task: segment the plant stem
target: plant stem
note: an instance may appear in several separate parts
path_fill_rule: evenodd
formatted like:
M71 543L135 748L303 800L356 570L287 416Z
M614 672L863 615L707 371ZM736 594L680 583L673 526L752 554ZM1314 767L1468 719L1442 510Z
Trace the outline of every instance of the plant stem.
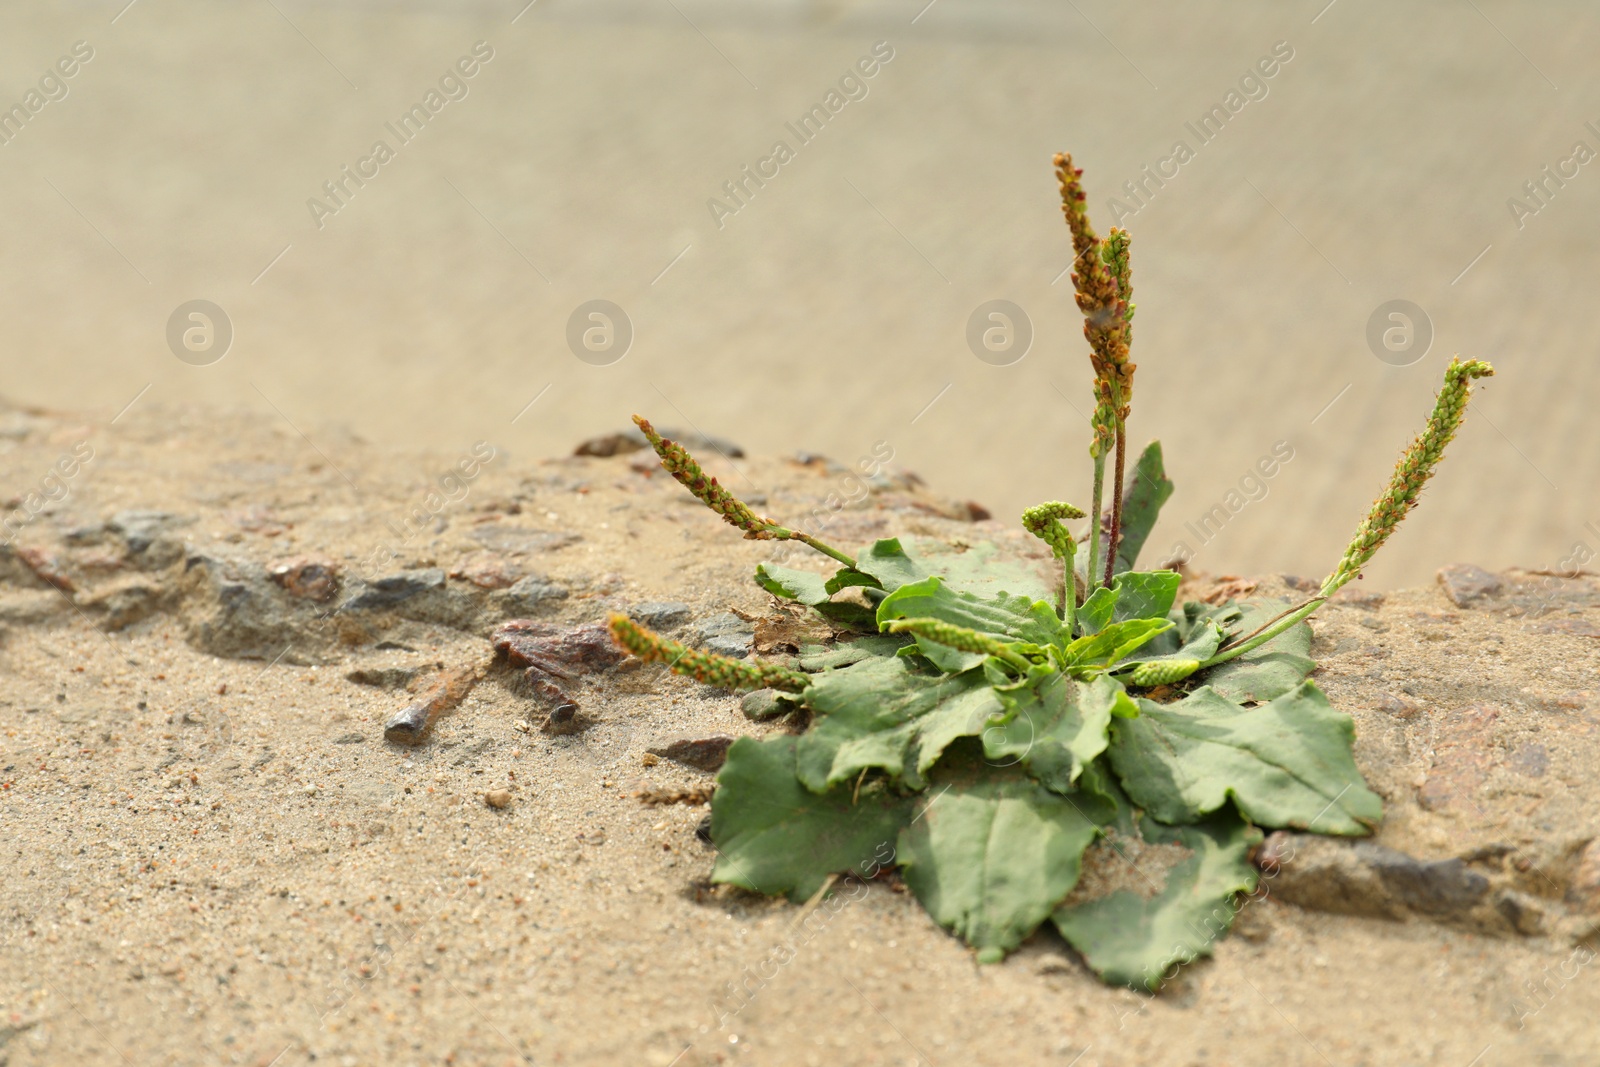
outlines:
M1064 582L1062 602L1062 613L1067 635L1070 641L1075 621L1076 602L1075 541L1069 536L1065 542L1064 573Z
M1090 521L1089 538L1089 552L1086 569L1086 593L1092 593L1098 584L1098 566L1100 541L1101 509L1104 487L1105 457L1102 451L1093 457L1094 469L1091 508L1089 512Z
M826 544L813 536L797 531L787 531L791 538L797 540L853 569L858 565L856 559Z
M1297 607L1290 609L1264 624L1251 634L1228 645L1199 666L1203 669L1226 662L1253 650L1270 641L1315 612L1334 590L1325 586L1319 594Z
M1104 584L1109 587L1112 581L1120 540L1124 485L1124 477L1126 450L1126 435L1125 426L1119 417L1116 428L1115 462L1111 529L1106 554L1104 577Z

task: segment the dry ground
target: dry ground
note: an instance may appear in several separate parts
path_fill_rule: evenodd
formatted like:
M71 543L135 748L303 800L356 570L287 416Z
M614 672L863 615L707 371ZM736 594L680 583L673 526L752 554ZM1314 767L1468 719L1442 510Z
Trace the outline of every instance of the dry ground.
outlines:
M612 668L573 688L590 728L562 738L540 732L543 709L497 668L414 750L385 743L381 724L433 668L489 663L491 626L520 613L571 626L647 602L683 601L695 626L735 609L761 619L773 608L748 577L764 548L741 540L635 457L532 460L500 453L415 533L407 518L462 456L387 455L351 439L308 445L283 424L148 408L106 430L69 416L11 410L0 415L0 470L7 486L39 485L58 458L86 439L94 450L55 503L1 553L0 821L7 873L0 887L0 1063L8 1064L810 1064L1592 1064L1600 1054L1600 983L1591 958L1600 857L1582 850L1600 831L1600 690L1595 681L1600 585L1517 573L1460 607L1436 587L1341 598L1317 619L1320 684L1357 720L1359 763L1388 806L1380 843L1419 859L1377 886L1372 861L1341 844L1279 874L1282 891L1244 909L1237 932L1153 1001L1097 982L1054 934L1041 934L1003 965L980 967L905 895L882 883L831 911L785 968L767 964L798 915L794 905L706 887L712 854L695 836L704 807L643 807L633 789L695 787L709 776L664 760L646 767L645 749L679 737L762 732L731 698L649 669ZM1019 535L893 475L832 527L841 542L901 532L1033 553ZM839 466L755 457L711 466L776 516L802 516L842 486ZM329 573L342 603L372 597L331 624L308 624ZM730 1012L729 988L742 982L755 994ZM1258 591L1288 594L1282 576L1258 578ZM489 789L511 791L504 810L483 803Z

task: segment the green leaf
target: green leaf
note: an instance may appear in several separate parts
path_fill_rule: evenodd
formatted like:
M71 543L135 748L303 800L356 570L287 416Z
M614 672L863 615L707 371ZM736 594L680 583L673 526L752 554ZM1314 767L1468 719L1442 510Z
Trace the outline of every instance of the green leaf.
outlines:
M1125 668L1130 669L1141 664L1183 660L1202 662L1217 651L1223 639L1224 635L1220 627L1210 619L1205 619L1189 628L1188 637L1181 646L1169 652L1150 654L1149 650L1156 644L1155 640L1115 665L1119 673Z
M827 588L829 580L816 573L764 562L756 566L756 581L762 588L776 596L795 601L808 606L814 606L828 602L833 591Z
M877 580L849 568L842 568L829 579L811 572L764 562L756 567L756 582L773 595L812 607L825 617L842 626L864 632L873 631L875 627L872 611L859 604L848 602L832 602L831 596L842 589L854 586L877 587Z
M1309 677L1316 665L1309 655L1313 635L1309 624L1302 621L1258 649L1200 673L1196 678L1230 699L1245 702L1271 700L1293 690ZM1253 600L1226 607L1221 611L1231 618L1233 610L1238 612L1237 620L1227 624L1231 637L1248 635L1290 606L1283 600Z
M838 782L854 779L863 769L878 768L914 789L925 785L925 773L954 738L978 735L1005 710L981 669L952 675L917 669L906 657L878 656L815 676L800 696L815 714L814 726L799 738L798 773L807 787L820 793Z
M1116 576L1110 586L1102 586L1089 595L1078 609L1077 618L1084 635L1097 633L1111 623L1136 619L1164 619L1171 610L1182 576L1172 571L1151 571L1147 572L1127 572Z
M1042 646L1049 646L1064 634L1064 628L1051 604L1002 592L988 598L953 590L939 576L900 586L878 605L876 620L880 627L899 618L928 618L957 625L1012 642L1020 641ZM942 669L956 673L977 666L988 657L982 653L961 651L918 636L917 643L922 654Z
M1162 890L1149 897L1125 888L1094 899L1062 905L1052 916L1058 930L1105 980L1153 991L1175 972L1171 969L1211 953L1213 943L1230 927L1237 912L1236 893L1255 891L1259 877L1248 859L1249 850L1262 836L1231 811L1223 811L1192 827L1165 827L1148 818L1141 819L1142 840L1150 844L1183 846L1192 854L1168 869ZM1113 839L1101 847L1115 847ZM1140 869L1148 871L1153 865L1146 863Z
M826 582L825 589L830 595L851 587L882 588L878 580L870 575L848 567L842 567Z
M1288 827L1328 834L1357 835L1368 833L1382 817L1382 801L1367 788L1351 754L1355 728L1349 716L1331 708L1322 692L1309 680L1271 703L1247 709L1205 686L1178 702L1164 705L1140 698L1140 717L1116 722L1113 727L1109 758L1130 797L1160 821L1171 824L1191 823L1223 806L1230 797L1249 820L1265 827Z
M851 788L844 787L819 795L805 788L796 777L797 738L782 736L764 741L740 737L729 749L712 802L711 836L719 851L712 879L771 895L784 893L794 900L806 900L820 888L828 875L853 870L862 873L881 865L911 815L911 801L870 785L853 801Z
M1111 587L1101 586L1093 591L1078 608L1076 616L1079 627L1085 635L1097 633L1111 622L1118 597L1117 589Z
M1099 632L1072 641L1061 650L1061 665L1070 672L1083 672L1106 669L1157 635L1173 628L1173 623L1166 619L1137 619L1112 624Z
M1113 830L1125 836L1136 834L1136 810L1119 783L1106 758L1102 757L1087 765L1079 779L1076 800L1090 817L1105 830Z
M860 555L856 569L875 578L886 591L936 575L943 577L951 589L983 596L993 596L1002 591L1050 602L1057 592L1055 580L1049 579L1033 564L998 558L1000 551L993 543L981 542L962 551L931 541L919 542L918 547L925 555L913 555L896 539L884 539L876 542Z
M1123 621L1135 619L1165 619L1171 611L1182 576L1175 571L1129 571L1114 577L1112 588L1117 593L1112 616L1113 621Z
M934 919L978 949L979 962L998 962L1046 919L1079 879L1082 853L1099 832L1098 826L1067 798L1049 791L1016 768L994 768L969 758L942 764L935 772L932 789L899 839L897 854L905 882Z
M1174 492L1174 485L1164 471L1163 456L1160 441L1152 441L1143 451L1131 472L1130 479L1124 493L1120 541L1113 573L1131 571L1157 520L1161 507Z
M1136 716L1139 711L1120 684L1105 675L1089 683L1073 681L1051 667L1039 666L1016 684L995 689L1008 714L1004 721L990 727L981 734L986 758L996 766L1021 765L1047 788L1058 793L1070 793L1082 772L1107 747L1109 723L1113 715Z

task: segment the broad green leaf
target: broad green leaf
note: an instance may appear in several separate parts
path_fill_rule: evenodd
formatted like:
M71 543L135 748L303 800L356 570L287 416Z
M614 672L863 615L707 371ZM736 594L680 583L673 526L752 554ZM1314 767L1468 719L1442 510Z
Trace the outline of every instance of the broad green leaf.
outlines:
M919 555L909 552L897 538L876 541L858 557L857 570L875 578L885 590L893 591L902 585L913 583L935 575L943 577L951 589L983 596L993 596L1003 591L1049 602L1057 595L1056 580L1047 578L1037 567L1029 563L998 558L1000 550L991 543L983 542L961 551L930 541L918 543Z
M848 785L820 795L805 788L796 777L796 737L782 736L763 741L740 737L729 749L712 802L711 836L719 851L712 879L771 895L784 893L794 900L806 900L821 887L828 875L852 870L863 873L874 859L880 865L911 816L911 802L877 785L866 788L856 798Z
M1069 671L1104 670L1126 656L1158 634L1172 628L1174 624L1168 619L1137 619L1112 624L1099 632L1079 638L1066 645L1061 654L1061 664Z
M1147 572L1129 572L1116 576L1110 586L1102 586L1089 595L1078 609L1076 618L1084 635L1096 633L1112 623L1136 619L1164 619L1171 610L1182 577L1175 571L1151 571Z
M1127 837L1137 833L1136 821L1137 811L1118 782L1116 775L1103 755L1086 766L1078 781L1078 789L1073 801L1080 805L1088 816L1105 830L1113 830Z
M1135 619L1166 619L1172 608L1182 576L1174 571L1129 571L1114 577L1112 587L1117 594L1111 621L1123 621Z
M870 575L848 567L842 567L826 582L825 589L830 594L836 593L848 588L856 587L873 588L881 588L880 582Z
M1142 839L1149 844L1181 845L1191 854L1167 870L1161 890L1148 897L1125 888L1094 899L1063 905L1052 916L1058 930L1105 980L1153 991L1176 973L1175 968L1211 953L1213 944L1230 926L1238 910L1235 894L1254 891L1259 878L1248 858L1249 850L1262 836L1230 810L1221 811L1195 826L1166 827L1148 818L1141 819ZM1146 873L1155 865L1147 863L1140 865ZM1101 847L1115 847L1114 837Z
M1082 853L1100 831L1097 825L1067 798L1051 792L1016 768L996 768L967 757L942 764L910 825L900 834L897 855L905 882L936 922L960 936L977 949L979 962L997 962L1024 940L1069 893L1080 875Z
M817 672L849 666L871 657L872 653L865 649L849 645L834 647L815 645L809 645L800 647L798 659L798 666L802 671Z
M1109 757L1129 797L1160 821L1171 824L1191 823L1223 806L1230 797L1249 820L1264 827L1288 827L1328 834L1357 835L1368 833L1382 817L1382 801L1367 788L1351 754L1355 728L1349 716L1331 708L1320 690L1310 681L1265 705L1247 709L1205 686L1176 703L1165 705L1139 698L1140 717L1114 723Z
M1124 494L1121 532L1114 572L1131 571L1156 522L1161 507L1174 492L1174 485L1164 471L1163 456L1160 441L1152 441L1144 450L1132 470Z
M941 577L931 577L901 586L879 603L876 619L880 627L899 618L930 618L981 632L1011 642L1020 641L1047 647L1064 634L1064 627L1050 604L1002 592L988 597L952 590ZM983 653L963 652L918 636L917 642L920 652L943 670L958 672L977 666L987 658Z
M865 632L875 629L872 611L859 604L848 602L832 602L831 595L841 589L856 585L875 587L876 579L844 567L830 579L811 572L764 562L756 567L756 582L774 595L812 607L825 617L842 626Z
M1073 681L1051 667L1039 666L1015 684L995 689L1008 714L1004 721L991 726L981 734L986 758L998 767L1019 764L1054 793L1070 793L1085 767L1105 750L1108 743L1108 729L1112 715L1133 716L1139 711L1120 684L1105 675L1089 683Z
M1271 700L1293 690L1309 677L1316 665L1309 655L1313 635L1309 625L1302 621L1258 649L1198 674L1196 678L1230 699L1242 702ZM1222 623L1230 632L1230 639L1249 634L1290 606L1282 600L1253 600L1225 607L1222 612L1229 621Z
M1101 586L1093 591L1077 608L1076 619L1079 627L1085 635L1090 635L1098 632L1111 622L1119 594L1114 587Z
M955 737L978 735L1005 710L981 669L953 675L918 669L905 657L876 656L853 665L816 675L801 696L815 715L814 726L799 738L798 759L799 776L808 788L821 793L838 782L852 780L866 768L878 768L912 788L922 788L926 771Z
M815 606L826 602L830 599L832 591L827 588L828 579L816 573L764 562L756 566L756 581L762 588L776 596L810 606Z

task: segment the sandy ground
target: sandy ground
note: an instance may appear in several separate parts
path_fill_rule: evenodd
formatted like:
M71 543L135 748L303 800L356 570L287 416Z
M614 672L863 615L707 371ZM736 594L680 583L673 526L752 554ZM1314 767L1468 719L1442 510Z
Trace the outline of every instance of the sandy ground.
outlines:
M1304 849L1217 950L1153 1000L1099 984L1054 934L1039 934L1005 964L982 967L889 883L827 905L787 967L768 963L795 931L798 907L707 885L712 853L695 837L703 806L643 806L635 789L696 789L711 777L646 752L674 739L771 731L743 717L738 700L627 662L569 683L588 728L564 737L541 732L546 709L493 660L488 634L516 614L567 628L653 602L682 602L689 636L735 609L764 620L773 603L747 579L763 548L741 540L634 457L530 459L499 449L441 503L428 497L471 451L407 454L341 439L322 456L279 418L227 417L149 404L108 428L72 415L0 411L0 470L9 485L39 483L60 457L90 443L64 494L0 552L1 818L7 875L0 883L0 1064L55 1064L1082 1064L1585 1065L1600 1057L1594 951L1600 948L1600 690L1596 686L1600 580L1505 573L1458 606L1435 585L1381 595L1370 581L1317 616L1318 680L1358 724L1357 762L1387 805L1379 860L1343 845ZM1034 554L1022 535L917 488L896 469L831 528L843 543L900 533ZM749 479L774 516L802 515L841 489L840 467L766 456L710 464L733 485ZM440 668L485 666L484 680L413 749L385 743L381 724ZM1281 574L1228 586L1293 596ZM332 603L347 605L332 625L312 620ZM1218 592L1218 580L1195 578L1192 596Z
M633 410L654 410L774 454L802 446L849 458L890 440L907 468L1004 516L1042 498L1087 496L1085 351L1063 271L1069 259L1048 159L1065 147L1084 164L1098 226L1112 224L1107 200L1186 140L1197 154L1134 215L1138 379L1133 434L1165 439L1182 494L1157 538L1213 572L1315 571L1336 553L1422 416L1452 351L1501 367L1430 500L1431 533L1404 532L1371 574L1385 588L1427 583L1442 553L1494 568L1557 565L1579 541L1597 547L1597 371L1594 240L1600 182L1570 158L1578 140L1597 150L1599 20L1592 5L1431 2L1115 4L1105 0L882 0L862 3L601 0L351 3L98 0L8 6L0 15L0 104L19 100L80 40L95 54L0 152L0 315L6 323L6 395L109 418L128 404L207 402L290 419L326 449L343 428L380 445L456 451L487 435L529 455L549 455ZM715 221L707 206L881 40L895 57L735 215ZM319 229L306 207L481 40L495 57ZM172 358L164 328L175 307L198 297L222 306L236 335L222 362L198 368ZM997 298L1024 308L1036 336L1020 363L990 367L968 351L966 324L979 303ZM580 363L565 341L573 309L594 298L616 302L635 326L630 352L610 367ZM1365 338L1372 312L1396 297L1422 306L1436 334L1427 356L1403 368L1378 361ZM1189 533L1280 440L1296 454L1267 492L1200 539ZM1293 54L1208 144L1186 132L1281 43ZM1537 178L1548 193L1536 214L1515 219L1507 203Z

